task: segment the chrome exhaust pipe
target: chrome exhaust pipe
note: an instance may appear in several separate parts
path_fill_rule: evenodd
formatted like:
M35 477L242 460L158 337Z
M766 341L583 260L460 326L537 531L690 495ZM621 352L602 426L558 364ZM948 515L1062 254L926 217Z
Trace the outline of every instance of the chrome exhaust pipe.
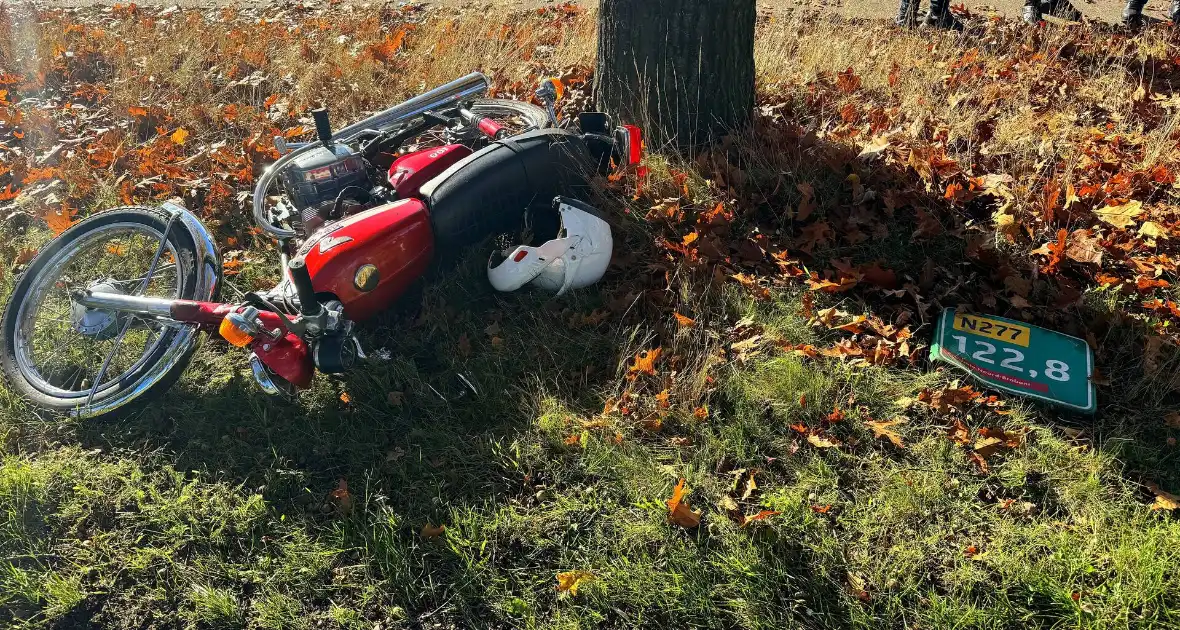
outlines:
M462 101L482 95L490 88L490 78L479 72L475 72L403 102L333 133L331 138L335 142L346 142L354 138L361 132L368 129L379 129L410 120L429 111L442 110L455 105ZM253 196L253 215L256 225L278 240L290 239L296 235L294 231L272 225L266 217L266 194L277 175L298 156L321 145L317 143L311 143L281 157L267 168L257 182Z

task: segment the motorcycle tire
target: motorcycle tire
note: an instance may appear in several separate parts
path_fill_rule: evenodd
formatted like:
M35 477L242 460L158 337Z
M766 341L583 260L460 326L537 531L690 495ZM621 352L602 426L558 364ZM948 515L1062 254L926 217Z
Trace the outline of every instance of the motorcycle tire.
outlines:
M193 328L161 326L151 347L146 346L139 360L116 379L103 382L88 403L89 389L67 390L55 385L29 365L25 353L32 352L32 342L25 343L24 335L37 330L31 321L26 334L21 320L37 316L38 310L26 313L23 306L30 297L43 301L49 288L42 284L55 280L54 271L67 269L72 257L85 253L88 242L98 240L104 233L115 234L120 230L154 236L157 245L169 222L169 214L158 208L131 206L115 208L92 216L72 226L42 248L17 281L0 320L0 370L9 388L40 409L53 413L85 418L101 418L139 407L174 384L187 366L196 347ZM196 246L189 231L176 221L168 233L169 265L175 263L175 299L194 299L197 288ZM116 314L111 328L117 327L119 320ZM41 302L29 307L40 309Z
M545 109L530 103L515 100L490 98L475 100L472 104L471 111L489 118L497 119L507 116L519 116L528 122L527 130L545 129L551 126L548 114Z

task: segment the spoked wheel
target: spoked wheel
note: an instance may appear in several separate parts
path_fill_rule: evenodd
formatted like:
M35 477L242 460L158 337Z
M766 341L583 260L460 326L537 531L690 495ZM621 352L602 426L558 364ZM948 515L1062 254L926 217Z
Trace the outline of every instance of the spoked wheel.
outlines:
M469 109L474 113L494 120L505 128L510 136L549 127L550 123L546 110L530 103L505 99L481 99L473 102ZM403 144L403 151L408 152L452 143L471 144L481 144L488 139L476 129L465 127L459 130L435 128Z
M195 246L185 228L157 209L130 207L103 212L70 228L41 251L18 282L4 312L0 367L10 384L34 404L47 410L91 417L105 415L163 389L178 377L191 353L195 331L189 326L166 323L132 314L83 307L70 296L81 290L173 299L193 299L196 289ZM167 230L168 236L160 249L161 238Z

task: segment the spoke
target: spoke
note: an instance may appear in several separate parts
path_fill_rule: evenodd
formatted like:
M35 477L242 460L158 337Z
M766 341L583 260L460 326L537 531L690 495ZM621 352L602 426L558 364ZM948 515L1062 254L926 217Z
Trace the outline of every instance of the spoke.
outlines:
M116 382L162 341L171 325L154 319L129 314L119 315L114 321L119 328L114 338L100 339L75 329L75 304L71 296L73 290L108 281L118 292L133 295L178 296L180 287L176 254L168 238L175 221L174 216L162 234L152 234L137 228L118 228L79 245L48 274L41 278L19 326L19 333L23 338L20 361L36 380L50 387L82 393L89 389L87 404L91 403L98 390L107 382ZM94 381L84 385L92 374Z
M112 279L111 282L119 285L141 283L147 278L146 274L138 277L124 280ZM151 279L153 281L161 277L161 274L177 269L175 265L170 263L165 266L158 269L152 274Z

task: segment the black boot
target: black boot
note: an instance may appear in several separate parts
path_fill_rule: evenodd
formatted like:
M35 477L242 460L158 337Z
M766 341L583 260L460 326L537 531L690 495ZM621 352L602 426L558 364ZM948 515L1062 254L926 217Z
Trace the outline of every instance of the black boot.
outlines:
M917 24L917 16L920 0L900 0L898 11L895 21L896 25L905 28L914 28Z
M1043 18L1041 6L1039 0L1027 0L1022 10L1022 20L1026 23L1032 25L1036 25L1040 23Z
M963 24L949 11L950 0L931 0L930 9L923 22L923 26L955 30L959 31L963 30Z
M1125 8L1122 14L1122 22L1125 27L1132 30L1139 30L1146 24L1146 20L1142 12L1147 0L1128 0Z
M1043 12L1058 18L1069 21L1081 21L1083 15L1067 0L1050 0L1043 6Z

